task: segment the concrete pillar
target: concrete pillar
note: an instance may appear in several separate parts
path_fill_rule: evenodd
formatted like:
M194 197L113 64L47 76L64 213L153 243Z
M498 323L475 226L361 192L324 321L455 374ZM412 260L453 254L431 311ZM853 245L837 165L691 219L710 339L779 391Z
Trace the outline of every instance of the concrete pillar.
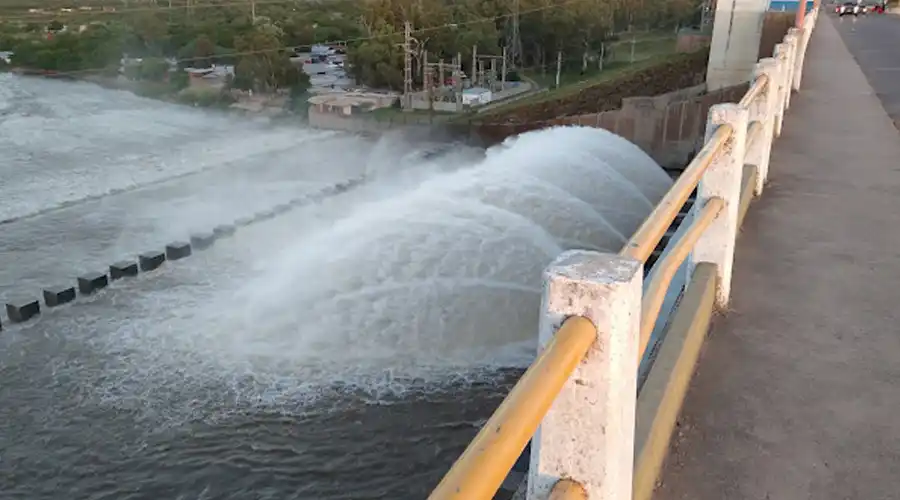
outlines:
M145 272L154 270L160 267L166 260L166 254L161 251L149 251L139 255L138 259L141 271Z
M75 286L62 286L64 287L52 288L48 288L43 290L44 301L48 307L54 307L73 301L76 297Z
M706 132L707 142L720 125L728 124L732 126L734 133L720 154L715 158L698 185L697 198L694 207L702 208L708 199L718 197L723 199L724 207L718 216L706 230L697 242L691 255L688 275L692 275L697 262L709 262L717 265L718 283L716 302L718 307L723 309L727 306L730 294L732 267L734 255L743 168L745 158L748 121L748 111L739 104L717 104L710 109Z
M768 0L719 0L716 5L707 76L707 86L710 91L743 83L750 79L753 68L759 57L759 47L764 19L768 6Z
M557 481L566 478L582 484L591 500L610 500L629 499L632 495L636 386L643 272L641 262L617 255L578 250L562 253L544 273L542 313L539 328L540 349L544 348L567 317L580 314L593 322L597 329L596 342L561 391L533 438L527 500L546 500Z
M789 28L788 34L794 36L794 45L793 66L792 89L795 90L799 90L799 82L802 69L801 65L803 53L805 49L804 44L804 30L800 28Z
M38 301L33 299L25 299L21 300L14 300L6 304L6 309L9 320L14 323L19 323L27 321L40 314L40 306Z
M109 266L110 278L113 280L129 277L133 277L138 275L138 265L133 261L119 261Z
M775 137L779 137L782 131L784 112L786 108L786 101L789 90L788 80L789 72L789 63L788 56L789 48L786 43L775 44L773 55L777 64L778 90L775 119L775 128L774 126Z
M165 246L165 256L166 260L173 261L188 257L192 254L192 249L190 243L181 241L176 241Z
M789 109L790 105L791 97L796 70L796 64L799 41L799 36L796 28L790 28L784 40L788 47L788 75L785 105L785 109Z
M806 52L808 47L808 43L815 20L815 11L810 16L806 17L800 31L798 46L799 46L796 64L796 75L794 81L794 89L799 90L801 83Z
M236 230L235 226L231 224L223 224L217 226L213 229L213 233L216 238L220 238L233 235Z
M195 233L190 236L190 243L193 249L199 250L203 250L208 248L212 246L216 239L215 233L211 232L205 232L201 233Z
M108 286L108 278L106 274L96 272L91 273L87 273L78 277L77 280L79 290L82 295L89 295L99 290Z
M755 165L758 173L756 185L754 191L757 196L762 193L767 178L775 123L775 117L779 94L779 86L776 61L771 58L761 59L754 69L754 80L765 75L769 83L765 94L759 97L754 104L749 120L759 122L762 126L762 131L759 137L752 145L748 144L745 163Z

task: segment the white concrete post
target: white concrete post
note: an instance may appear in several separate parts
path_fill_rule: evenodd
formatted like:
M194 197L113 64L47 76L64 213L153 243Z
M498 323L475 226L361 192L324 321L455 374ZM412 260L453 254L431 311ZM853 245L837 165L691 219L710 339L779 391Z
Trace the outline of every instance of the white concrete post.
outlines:
M724 309L729 301L740 198L743 165L745 157L748 111L739 104L717 104L710 109L706 133L707 142L719 126L729 124L733 129L733 135L724 148L722 153L715 158L699 183L694 209L701 209L709 198L720 197L724 202L723 210L699 239L692 252L688 275L692 274L697 263L708 262L716 264L718 276L718 287L716 297L717 306Z
M801 29L795 27L788 30L788 36L792 36L792 56L791 54L792 65L791 74L792 72L791 85L791 89L795 90L799 90L799 85L798 85L800 69L799 64L800 64L803 47L802 46L803 33ZM788 104L790 104L790 97L788 100Z
M539 327L540 350L544 348L567 317L580 314L593 322L597 329L597 339L585 358L567 382L544 419L532 442L527 500L546 500L558 480L568 478L582 484L591 500L619 500L632 498L632 490L636 389L643 271L641 262L617 255L578 250L562 253L544 272L542 314Z
M752 144L748 143L745 163L755 165L757 169L757 179L754 191L757 196L762 193L767 178L775 123L776 110L778 106L779 86L776 61L772 58L764 58L754 67L754 80L765 75L769 81L765 93L757 99L749 120L759 122L762 126L762 131L756 141Z
M802 28L799 46L799 51L796 69L796 76L794 82L794 89L799 91L801 83L804 66L805 56L808 46L809 39L811 35L813 23L815 19L814 17L807 17Z
M794 58L796 46L796 36L790 33L785 36L783 44L787 47L786 53L785 84L784 94L785 100L784 110L789 109L790 104L795 65L794 64Z
M777 137L781 135L782 130L784 113L786 108L786 100L789 87L788 80L789 75L788 64L789 66L788 55L789 47L783 43L779 43L774 48L774 58L777 64L777 100L775 120L775 136Z

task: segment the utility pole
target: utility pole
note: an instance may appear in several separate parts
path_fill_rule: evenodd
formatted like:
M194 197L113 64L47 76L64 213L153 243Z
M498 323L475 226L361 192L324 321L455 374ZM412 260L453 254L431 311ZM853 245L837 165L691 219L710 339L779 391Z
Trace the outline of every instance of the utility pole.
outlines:
M412 74L412 64L411 35L412 29L410 21L406 21L404 27L404 35L405 35L403 47L404 51L404 79L403 108L407 109L411 108Z
M507 54L507 48L504 46L502 50L503 57L502 62L502 67L501 71L502 79L502 90L505 90L507 77L507 63L508 59Z
M630 63L634 65L635 59L636 38L634 34L631 39L630 58Z
M463 100L462 96L463 92L462 83L462 62L461 53L457 53L456 63L454 69L455 76L454 80L455 94L455 99L457 112L461 112L463 109Z
M562 58L562 53L560 50L558 53L557 61L556 76L555 80L556 88L560 87L561 66Z
M513 11L511 16L508 21L510 26L508 30L506 43L505 46L509 48L508 54L509 62L513 68L519 67L521 60L520 14L520 0L514 0Z
M477 63L478 65L477 48L477 44L472 46L472 62L470 78L471 86L473 87L478 86Z

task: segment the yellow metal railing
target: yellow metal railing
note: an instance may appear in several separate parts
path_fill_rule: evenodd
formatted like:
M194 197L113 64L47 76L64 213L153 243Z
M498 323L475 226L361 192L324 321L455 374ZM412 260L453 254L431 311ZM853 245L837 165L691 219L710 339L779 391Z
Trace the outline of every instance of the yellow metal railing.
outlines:
M729 125L723 125L716 130L694 159L680 176L644 222L627 242L621 251L621 255L630 257L645 263L661 240L690 196L691 192L696 188L703 175L733 135L733 128Z
M496 493L510 470L535 432L561 390L596 340L597 334L595 327L587 318L576 316L566 320L547 346L538 356L442 480L429 496L429 500L489 500ZM619 254L645 263L662 239L709 167L734 137L735 131L731 125L725 124L718 127L648 217L623 247ZM639 354L644 355L666 293L677 270L686 259L706 230L725 208L725 200L714 197L706 200L681 237L655 266L642 301ZM549 500L588 500L585 490L577 481L562 479L554 486ZM764 75L756 79L739 103L746 108L771 90L769 78ZM748 144L760 138L763 128L757 120L748 127Z
M642 306L639 349L638 358L643 358L653 329L656 323L667 291L678 269L688 256L703 233L725 207L723 198L713 197L706 202L698 217L694 220L681 238L660 261L656 262L651 275L651 279L642 300Z
M565 321L554 337L517 383L512 390L428 498L434 500L466 500L489 499L496 493L509 471L524 449L563 386L584 357L596 339L596 329L591 321L582 317L572 317Z

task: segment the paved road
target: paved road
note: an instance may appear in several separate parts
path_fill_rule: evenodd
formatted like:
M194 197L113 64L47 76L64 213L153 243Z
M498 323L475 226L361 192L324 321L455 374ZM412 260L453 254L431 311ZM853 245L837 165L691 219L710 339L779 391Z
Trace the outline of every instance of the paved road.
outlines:
M850 17L834 18L834 24L850 52L856 60L888 114L896 123L900 122L900 49L900 16L890 15L870 15L857 18Z
M900 245L900 170L900 137L837 31L854 26L823 15L810 43L802 89L792 101L783 133L773 148L771 181L763 196L749 212L738 241L732 301L727 316L718 319L708 339L683 408L677 436L654 499L658 500L853 500L897 499L900 468L900 371L897 361L900 344L897 283L900 273L896 252ZM846 37L857 40L872 65L876 53L888 61L877 47L895 46L900 30L891 39L878 37L879 30L893 34L895 20L860 19ZM860 35L862 27L871 28L871 35ZM886 79L875 79L885 89Z

